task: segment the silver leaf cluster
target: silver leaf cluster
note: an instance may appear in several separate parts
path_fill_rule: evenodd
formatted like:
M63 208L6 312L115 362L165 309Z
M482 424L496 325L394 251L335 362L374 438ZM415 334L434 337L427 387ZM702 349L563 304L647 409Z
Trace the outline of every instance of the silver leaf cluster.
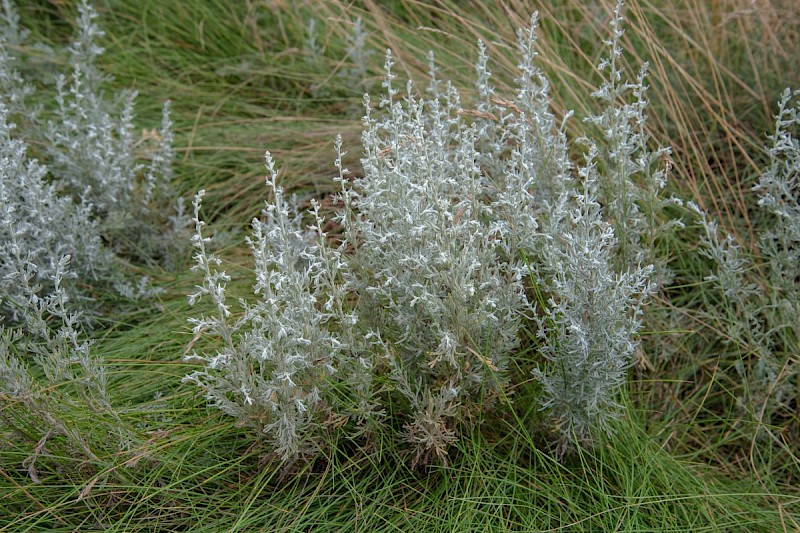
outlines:
M313 203L306 229L285 201L269 156L267 185L272 197L250 240L255 266L257 304L246 304L240 317L224 301L228 277L217 269L221 260L206 250L207 239L196 208L196 267L205 280L191 299L209 296L216 311L193 321L197 335L207 331L223 340L216 354L197 356L205 368L186 377L204 388L211 402L244 421L256 420L285 461L296 457L311 443L321 446L322 428L352 420L379 425L387 412L403 423L399 439L415 463L447 460L448 450L464 427L475 423L507 393L514 366L525 366L519 355L521 331L533 322L538 334L538 366L534 374L542 387L541 406L550 412L563 440L587 440L619 413L618 394L636 347L645 303L653 290L654 236L665 218L661 192L667 172L658 163L666 150L647 151L644 72L632 83L621 83L618 63L621 14L618 6L611 41L610 79L597 94L609 109L589 122L620 130L590 141L582 165L572 164L565 125L571 112L559 124L550 109L548 80L536 64L536 15L518 36L519 68L516 94L503 99L492 85L485 45L478 43L477 103L467 107L453 84L440 78L431 53L428 88L421 94L413 84L397 85L392 54L387 50L382 95L376 105L365 95L362 172L352 178L342 164L341 138L336 141L340 209L332 220L342 228L338 246L328 245L318 206ZM609 207L609 199L623 193L629 195ZM630 91L635 104L621 102ZM530 302L528 292L542 295Z

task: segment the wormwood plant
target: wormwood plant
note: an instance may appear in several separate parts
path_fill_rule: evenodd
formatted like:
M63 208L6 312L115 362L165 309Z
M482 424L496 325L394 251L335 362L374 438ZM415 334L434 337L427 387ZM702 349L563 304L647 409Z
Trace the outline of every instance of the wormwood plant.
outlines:
M517 346L521 314L526 304L518 260L509 256L502 225L498 224L486 199L485 176L480 167L477 132L459 112L459 95L450 85L439 93L434 76L428 99L417 99L410 83L401 99L394 84L391 55L387 55L385 93L379 106L387 111L374 119L367 98L364 122L364 178L355 179L351 188L345 191L347 240L358 250L352 262L357 266L355 291L360 295L363 316L370 316L372 329L379 330L390 348L387 354L390 380L408 403L410 414L403 438L425 451L443 458L448 444L456 437L454 420L473 418L500 393L507 381L508 357Z
M223 411L264 432L282 460L287 461L319 448L319 429L330 419L333 397L329 378L340 365L345 365L351 348L344 334L336 335L329 329L329 322L334 321L347 328L357 319L344 313L340 275L346 267L339 250L328 248L321 227L322 220L315 209L314 225L306 231L302 228L301 219L284 199L271 156L267 152L268 184L275 198L264 209L264 220L252 220L253 235L248 240L255 259L256 282L253 289L261 299L252 306L246 306L244 315L233 321L225 296L225 287L230 278L217 268L222 262L205 248L211 239L203 234L204 223L198 218L203 191L195 197L194 206L196 264L193 268L203 274L204 282L190 298L192 304L204 295L214 303L215 313L192 321L196 333L207 331L222 338L223 346L211 356L191 355L205 364L205 369L191 374L184 380L194 382L205 390L209 399Z
M115 253L141 260L163 259L169 265L180 253L169 255L169 249L180 250L175 235L187 221L180 220L183 207L172 205L174 195L171 189L172 163L174 158L172 126L168 101L164 104L160 130L151 132L150 139L135 139L133 117L136 93L124 91L116 95L116 101L110 103L105 97L101 84L107 80L96 67L96 59L105 51L96 41L105 34L95 23L97 14L88 2L84 0L78 5L77 34L69 49L71 73L57 78L56 116L47 122L44 130L50 171L58 177L61 190L91 208L94 215L103 222L105 235ZM146 152L137 153L137 148L143 142L150 147ZM150 161L143 164L143 155Z
M25 100L34 89L14 68L25 59L25 31L19 27L19 18L12 3L6 0L3 4L3 26L0 30L0 78L2 113L2 135L13 143L3 147L16 153L14 166L7 166L3 176L7 210L19 223L16 244L32 254L40 273L37 283L48 285L48 265L69 254L73 270L85 284L112 286L125 297L136 298L152 293L147 283L137 285L126 278L116 259L159 260L168 265L181 255L182 241L176 238L185 223L181 219L179 202L176 211L170 184L174 154L172 128L168 102L164 105L160 130L151 132L150 139L134 139L133 112L135 93L121 93L116 101L109 101L101 85L107 81L95 64L103 49L97 42L104 34L95 21L97 14L87 1L79 3L75 39L67 49L71 72L56 79L55 110L29 106ZM23 163L32 145L44 147L35 159ZM82 295L67 285L66 289L75 306Z
M64 257L81 257L72 274L88 282L110 271L112 257L102 243L98 229L86 206L74 203L71 198L59 195L55 185L47 180L47 169L36 160L28 158L26 142L11 136L15 125L8 122L8 109L0 102L0 237L0 296L5 313L12 317L17 316L19 305L14 303L26 298L24 288L16 277L18 266L17 258L23 255L28 264L33 265L33 276L50 286ZM75 295L73 279L60 279L61 290Z
M377 111L365 95L363 176L349 180L342 164L341 140L337 144L341 209L334 219L343 227L339 245L328 245L319 211L313 202L307 227L287 205L269 154L267 185L272 194L262 219L254 220L250 243L255 259L255 304L243 302L242 315L234 315L224 299L228 275L216 269L221 261L209 251L199 214L200 194L195 203L195 267L204 277L191 302L204 295L212 300L216 313L192 321L197 335L207 332L221 338L221 347L211 355L191 355L206 367L186 377L202 387L211 403L263 432L283 461L295 460L307 450L324 446L325 429L335 425L356 433L360 423L394 431L415 464L445 459L461 428L478 423L508 391L511 364L538 367L534 374L542 385L542 407L551 411L560 442L586 441L620 411L615 399L636 346L644 302L656 286L650 282L655 239L666 202L660 198L666 171L657 163L666 150L648 151L645 129L645 70L632 82L620 81L621 2L613 17L610 57L601 64L610 77L596 94L607 109L587 121L601 127L600 141L582 140L587 152L575 175L563 122L559 127L549 109L548 82L535 63L536 16L519 35L520 69L516 94L506 100L494 93L485 48L480 42L477 75L478 102L466 108L453 84L439 79L432 56L427 94L420 95L410 81L402 91L396 84L391 52L387 52L383 88ZM518 357L521 330L531 323L540 338L538 362ZM541 297L530 302L526 290L533 286Z
M619 415L621 408L616 402L616 393L625 381L626 371L631 364L633 352L638 344L635 335L641 327L644 302L656 287L650 280L653 270L652 265L631 267L622 272L615 271L617 244L612 225L601 218L601 209L597 199L596 168L587 156L587 165L580 169L583 191L575 197L576 205L572 207L564 224L569 229L559 238L546 243L542 255L543 285L549 289L550 297L537 321L542 352L549 365L535 370L534 374L543 386L542 406L552 411L561 434L560 449L562 453L574 438L586 442L595 429L606 429L609 420Z
M700 253L711 261L712 271L705 278L715 289L716 296L705 313L706 317L725 331L728 352L732 352L736 382L743 382L745 386L738 400L740 409L752 415L758 422L757 429L784 428L796 415L798 395L797 368L797 350L800 326L800 204L800 140L797 135L800 124L800 91L786 89L778 104L774 133L769 136L768 164L755 188L766 221L756 244L761 255L753 258L746 254L743 245L733 236L719 229L717 223L694 203L689 205L699 217L699 223L703 230ZM766 274L761 280L754 278L754 272Z
M612 32L611 38L603 43L608 47L609 56L601 60L597 67L606 79L592 95L604 105L600 113L586 117L583 122L596 128L600 135L596 143L586 139L590 149L596 145L596 161L601 170L597 173L598 197L605 209L605 217L613 227L618 242L615 261L617 270L623 270L634 265L653 265L655 282L664 285L671 281L672 275L666 264L666 258L657 252L657 241L682 226L681 220L667 215L667 206L683 204L679 199L664 194L668 169L665 161L670 152L670 147L656 147L653 151L649 146L651 140L646 128L647 88L646 82L649 65L644 62L634 80L626 79L622 66L623 4L618 2L610 24Z
M62 256L58 263L50 266L49 281L52 289L45 293L37 282L42 276L32 256L15 247L7 260L13 261L13 272L5 274L3 281L16 284L19 294L11 301L19 318L19 326L0 325L0 415L8 445L12 441L33 443L32 453L22 463L33 483L38 483L37 460L52 455L75 456L95 462L102 455L130 449L134 436L120 420L109 396L105 369L100 358L94 353L81 324L80 315L70 309L64 282L76 276L70 271L69 256Z
M171 166L174 155L168 103L163 108L161 130L151 133L157 142L144 144L133 137L133 92L122 95L121 113L116 113L119 102L109 102L103 90L104 78L95 64L103 49L96 42L104 34L95 23L96 13L86 0L78 4L77 36L67 50L71 72L57 79L55 110L29 106L25 100L34 90L15 69L26 36L12 3L4 0L0 20L0 239L0 385L1 413L10 441L35 442L34 453L27 462L30 477L36 481L35 459L45 451L45 444L95 461L98 449L109 451L109 435L119 436L114 452L129 447L132 438L112 406L102 359L93 354L85 330L92 292L97 288L115 288L120 295L134 300L155 292L146 279L135 285L121 266L126 260L166 260L181 253L182 245L170 246L182 223L179 216L169 217ZM43 147L33 158L30 146Z

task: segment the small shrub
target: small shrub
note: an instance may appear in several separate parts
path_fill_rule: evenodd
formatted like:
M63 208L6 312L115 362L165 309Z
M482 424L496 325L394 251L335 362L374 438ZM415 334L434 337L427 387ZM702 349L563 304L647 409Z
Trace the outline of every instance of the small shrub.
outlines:
M306 229L287 206L269 155L267 184L272 194L262 221L254 220L250 243L256 263L255 304L246 304L238 319L225 302L227 275L215 269L221 260L208 252L196 200L196 266L205 280L191 300L207 295L217 308L213 315L193 320L196 335L205 332L222 338L222 347L214 355L195 355L206 367L185 378L200 385L213 405L263 431L283 461L295 460L305 448L322 448L326 427L369 420L378 428L403 427L396 437L415 464L445 460L462 427L475 426L507 391L512 360L518 357L520 331L533 316L541 343L537 379L543 384L542 407L551 411L563 442L585 441L619 412L616 398L631 360L646 298L655 289L650 280L657 257L653 244L665 217L661 191L666 174L658 162L667 150L648 151L644 123L644 70L634 83L621 83L618 62L622 18L619 4L612 25L610 79L597 93L609 109L588 121L603 127L626 126L593 144L574 177L566 134L549 110L548 83L535 63L535 16L529 30L519 32L520 72L517 95L505 100L494 93L485 48L479 43L477 105L466 108L453 84L439 80L432 56L427 94L422 98L410 82L402 92L396 85L391 53L387 52L383 95L376 110L365 96L363 176L348 181L341 162L341 140L337 143L341 209L335 218L344 232L339 246L328 245L315 203ZM526 296L528 281L546 292L547 297L534 304ZM630 90L634 104L618 103ZM397 423L380 425L383 412ZM620 194L622 204L607 205ZM523 368L534 361L514 361Z
M28 158L26 143L11 136L15 126L8 122L8 110L0 101L0 202L3 207L0 213L0 300L4 312L12 319L18 314L26 295L15 274L18 269L18 258L22 256L33 269L33 283L51 286L63 258L80 258L72 273L88 283L109 274L112 264L111 253L103 246L97 224L85 206L73 202L71 198L59 195L56 186L47 180L47 169L36 160ZM68 277L59 280L63 291L74 299L78 292L72 279Z
M180 238L184 224L180 202L175 206L170 182L174 157L172 127L168 102L164 105L160 130L152 134L155 142L144 143L133 136L133 108L135 93L120 93L118 101L109 102L102 87L106 80L95 64L103 49L96 41L104 35L95 21L97 15L87 0L78 4L75 41L68 48L71 73L57 79L55 110L49 120L42 119L50 109L30 109L24 99L33 89L14 69L17 60L10 51L27 38L12 3L3 3L3 26L0 30L0 85L5 91L1 94L3 150L10 157L4 165L2 186L8 224L0 246L12 246L10 232L15 232L15 245L30 255L39 272L37 283L47 283L50 265L57 264L63 256L69 256L73 271L84 283L116 288L124 297L137 298L155 292L147 285L137 285L127 279L118 259L144 261L161 260L166 266L175 265L184 247ZM74 285L65 287L73 305L79 305L84 297ZM38 159L30 159L28 147L32 141L44 147Z
M36 481L35 462L50 441L61 439L67 452L95 460L95 450L108 448L110 433L119 437L117 450L129 447L132 437L112 406L103 361L93 353L85 329L91 322L87 316L95 288L113 288L125 298L136 299L156 292L146 279L135 285L122 266L126 260L165 260L179 256L182 245L171 245L183 229L180 214L170 217L166 207L173 202L171 187L173 151L169 104L164 106L160 131L152 135L158 139L148 154L142 151L133 135L133 93L122 94L121 112L106 98L101 84L106 81L94 63L103 50L96 41L104 34L95 23L96 13L85 0L78 5L77 36L69 48L71 74L58 78L54 112L50 120L42 121L50 109L30 109L24 99L33 90L15 69L16 60L10 51L26 38L13 5L4 0L0 20L0 168L0 386L0 397L12 407L1 411L5 422L24 440L34 439L34 453L27 462L30 477ZM38 160L29 153L34 144L43 147Z
M233 319L225 298L225 290L229 277L217 268L222 261L205 248L211 240L202 233L205 223L200 220L199 213L203 192L198 193L194 203L194 219L196 231L193 241L196 250L194 270L202 273L204 282L189 299L194 305L203 295L213 301L215 314L192 320L196 333L206 332L221 337L224 342L219 351L211 356L192 355L206 365L204 370L195 372L184 379L200 385L214 405L265 434L282 460L289 461L313 450L321 444L316 429L324 423L330 412L329 376L335 372L335 368L349 347L328 330L328 322L335 318L342 305L336 301L338 271L344 267L337 251L328 248L319 224L308 232L304 231L299 218L284 198L271 157L267 154L268 177L267 184L275 197L264 210L264 220L252 220L253 234L248 240L255 259L255 292L260 298L256 305L248 306L241 318Z
M699 217L699 223L703 229L700 254L711 261L713 271L704 279L713 286L714 299L703 315L725 332L726 343L736 356L732 366L738 374L732 379L745 385L738 398L739 410L743 408L759 422L757 429L766 428L768 422L775 426L781 426L794 417L792 404L797 396L797 364L795 356L800 328L800 295L798 291L800 255L800 186L800 143L796 132L800 119L799 92L787 89L779 101L774 133L770 135L771 145L767 147L768 164L754 190L759 194L758 204L764 211L766 227L756 243L761 255L754 258L745 253L746 247L732 235L722 232L715 221L695 204L689 206ZM755 274L765 274L765 279L756 278Z
M92 344L85 334L78 313L71 310L64 282L77 277L70 271L69 256L64 256L44 273L34 261L33 255L13 246L5 260L4 282L15 286L15 295L10 299L18 319L15 326L0 325L0 398L3 404L0 414L4 426L14 432L7 435L33 446L32 453L23 463L31 480L35 483L39 482L37 463L41 458L48 462L51 455L77 456L93 462L105 455L131 450L136 437L121 421L109 395L107 378L102 359L92 352ZM46 280L51 288L47 293L36 280ZM40 370L31 369L32 361Z
M623 273L614 270L618 249L612 225L601 218L601 210L597 198L596 166L588 157L587 166L580 169L584 191L576 196L577 205L572 209L563 225L567 230L561 237L548 242L544 249L542 269L550 296L542 315L537 318L543 354L548 363L543 369L536 369L534 374L543 386L542 405L553 413L561 437L560 450L565 451L570 443L576 440L586 442L597 429L608 429L609 420L619 415L621 407L617 402L618 392L625 382L627 369L632 365L634 351L638 344L636 334L641 327L644 303L655 288L650 279L653 272L653 265L629 267Z

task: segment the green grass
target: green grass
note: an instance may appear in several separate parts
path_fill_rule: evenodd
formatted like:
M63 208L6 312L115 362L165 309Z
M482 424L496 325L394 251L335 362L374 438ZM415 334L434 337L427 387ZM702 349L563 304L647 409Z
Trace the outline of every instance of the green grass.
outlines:
M95 352L104 355L121 426L136 438L132 449L121 453L104 428L114 421L93 419L74 404L52 406L60 417L87 435L92 457L76 454L56 435L36 459L37 484L23 466L36 444L39 420L13 416L21 407L2 397L0 420L15 426L0 427L0 529L10 531L66 531L100 529L123 531L636 531L791 531L800 528L797 414L776 427L765 427L737 402L744 392L729 370L740 353L724 343L725 327L702 312L711 296L702 280L707 267L696 255L696 229L690 227L666 244L677 281L652 307L641 361L631 370L626 413L613 436L558 463L552 457L529 383L514 391L514 409L502 408L474 432L463 435L448 465L413 471L378 435L374 449L359 450L357 444L331 433L332 449L294 470L276 469L253 435L207 404L195 387L180 381L193 367L182 358L193 337L185 317L197 315L184 298L199 279L186 268L176 274L146 269L166 291L158 300L114 314L96 332ZM350 169L358 172L361 89L339 76L349 66L342 59L348 25L362 15L372 50L371 80L380 79L383 49L393 48L401 77L424 80L426 50L435 50L443 73L470 94L476 38L487 41L500 94L514 83L513 31L528 20L521 2L387 1L325 2L189 0L96 1L106 35L102 69L116 77L112 87L138 89L138 124L156 128L163 99L171 98L177 132L177 188L189 198L199 188L207 189L207 219L233 233L224 252L233 279L231 296L250 294L243 231L264 202L263 153L266 148L278 159L287 188L323 194L333 189L333 137L342 132ZM759 232L753 192L776 99L785 86L800 87L798 15L792 1L646 1L630 2L625 44L632 72L645 60L651 63L649 124L656 142L673 146L672 189L679 197L697 200L738 237L751 238ZM555 110L575 109L580 117L594 104L588 96L599 78L595 68L610 12L608 2L565 0L541 3L541 61L551 81ZM20 11L35 40L61 46L69 38L72 2L28 2ZM305 20L314 15L327 55L315 62L303 50ZM582 123L573 119L570 134L577 135Z

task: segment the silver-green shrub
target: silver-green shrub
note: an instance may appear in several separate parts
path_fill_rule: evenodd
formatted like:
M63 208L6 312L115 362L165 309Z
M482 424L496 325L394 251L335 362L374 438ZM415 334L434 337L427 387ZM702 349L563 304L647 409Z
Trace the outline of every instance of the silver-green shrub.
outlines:
M29 107L25 98L33 90L15 68L25 63L25 35L12 2L4 0L0 17L0 327L0 397L12 407L3 410L3 420L38 442L30 466L52 433L65 438L71 452L76 450L93 460L93 445L106 446L109 431L119 435L121 447L130 439L111 404L103 361L90 351L91 343L84 331L92 293L97 289L115 288L120 295L133 299L155 292L148 282L132 283L122 266L126 260L163 260L184 246L176 238L182 226L179 215L170 217L172 164L174 156L168 103L164 108L157 142L146 151L133 136L133 94L122 94L122 102L109 102L102 85L105 80L94 62L103 51L96 40L104 34L95 23L96 14L86 0L78 4L77 34L68 51L71 73L58 79L54 109ZM88 423L81 429L69 423L77 417ZM37 157L31 157L30 146L38 147ZM80 432L88 426L98 431Z
M10 272L14 270L13 250L26 257L35 274L32 282L41 286L44 294L52 290L53 271L63 258L69 258L72 275L60 281L74 311L90 309L88 294L96 287L112 287L125 298L136 299L156 293L146 280L130 281L118 259L159 260L166 265L175 264L184 247L181 235L185 223L180 212L180 200L175 211L170 183L174 156L172 128L168 102L163 107L161 130L152 134L158 139L148 147L133 137L133 94L124 94L121 114L115 115L116 103L109 102L100 83L105 80L94 63L103 50L95 41L104 34L95 23L96 13L86 1L80 2L75 41L69 47L71 75L58 78L55 114L45 122L42 118L48 108L30 108L24 99L33 89L14 68L26 59L22 44L28 33L21 27L13 2L3 1L0 28L0 131L2 162L0 188L3 226L0 233L0 309L4 319L15 321L22 289ZM38 160L28 156L31 145L41 146Z
M597 145L597 161L603 169L598 174L598 199L604 207L604 216L613 226L617 241L616 264L622 270L632 265L653 264L655 279L660 285L669 283L672 276L663 258L656 254L656 240L682 225L679 219L666 215L666 207L671 204L681 205L680 199L664 195L668 168L665 161L670 152L668 147L651 148L651 139L647 129L647 76L649 65L644 63L634 80L627 79L622 64L621 40L624 33L623 3L618 1L610 23L612 34L610 40L603 41L609 54L598 63L598 70L604 75L604 81L592 95L604 105L601 111L584 119L586 123L596 127L600 137L591 143Z
M56 115L45 124L44 133L50 171L57 178L60 190L90 208L94 216L103 222L105 236L114 252L140 259L158 258L176 244L169 217L175 210L171 187L173 152L169 101L164 104L160 129L154 136L155 145L146 154L136 147L145 139L135 139L134 114L135 92L122 91L110 102L103 91L103 83L109 81L96 66L97 58L105 51L97 42L105 34L94 21L98 16L87 0L79 4L75 39L69 47L71 73L57 78Z
M203 191L196 196L194 206L196 271L202 272L204 282L190 298L192 304L205 296L214 304L214 313L191 321L196 333L206 331L223 339L223 345L216 354L204 356L193 354L192 359L199 359L206 367L184 378L205 388L208 397L217 407L263 432L285 462L319 447L315 431L330 414L329 379L349 347L328 330L330 320L355 321L355 316L341 314L340 271L346 268L339 251L328 247L320 226L322 221L317 214L314 225L307 231L302 228L301 218L284 198L271 155L266 155L268 171L267 184L274 198L266 206L263 219L254 219L248 241L255 259L255 294L260 297L255 304L246 306L243 316L234 319L224 296L229 277L218 269L220 259L206 249L211 240L203 234L204 222L198 218Z
M35 284L35 279L41 276L38 265L33 262L30 254L24 254L18 247L11 250L11 271L3 277L16 283L21 293L20 298L14 298L12 302L29 337L4 353L4 364L0 364L0 373L4 378L1 390L13 397L25 397L32 392L24 387L34 381L28 371L26 361L14 355L15 350L21 356L30 355L42 369L49 385L66 382L78 387L80 396L92 405L110 409L104 369L97 359L90 354L90 343L83 336L78 314L70 310L63 282L74 275L69 269L69 256L62 256L58 263L51 266L52 272L47 276L52 285L52 291L44 294L41 285Z
M495 94L484 45L479 44L476 105L466 107L452 83L441 80L430 56L430 81L423 95L409 82L402 91L396 83L391 53L387 52L382 95L376 109L365 95L362 174L349 180L342 166L341 140L337 143L341 209L333 219L343 228L338 246L327 245L318 208L304 214L311 223L304 229L299 215L288 210L270 158L268 184L272 197L250 240L255 262L257 303L244 303L243 313L234 315L225 300L228 277L216 268L220 261L206 250L207 239L196 207L196 266L205 280L192 300L204 295L214 302L215 313L193 321L197 335L207 332L221 339L221 347L210 355L194 355L205 367L185 378L200 385L213 405L263 431L284 461L298 457L306 448L323 447L326 428L335 425L358 431L348 420L386 429L402 427L396 437L415 463L445 460L460 431L477 423L506 393L513 367L536 366L535 376L542 386L541 406L550 412L562 443L588 439L594 430L609 430L608 421L619 413L618 394L632 359L645 302L656 286L650 281L657 252L651 247L664 219L662 149L648 152L644 113L646 101L642 73L634 83L620 83L618 62L621 14L619 5L612 26L610 79L598 93L609 109L589 121L602 126L634 122L615 136L603 136L596 142L583 140L589 151L575 174L564 123L558 124L550 109L548 81L535 63L536 16L528 30L519 31L520 73L515 94L506 99ZM537 329L540 347L536 361L519 359L520 331L532 322ZM603 200L625 193L624 204L600 208L601 188L614 188ZM530 303L525 290L532 284L545 296ZM618 103L630 90L636 103ZM394 418L381 426L382 416Z
M767 331L772 339L761 343L773 348L771 357L761 357L756 369L756 376L767 383L767 394L771 396L770 400L780 403L787 403L796 397L800 386L797 360L795 356L800 338L800 90L791 90L787 88L778 103L778 112L775 118L775 130L769 139L772 145L768 146L769 163L755 189L759 195L759 205L769 213L768 230L764 231L759 242L759 247L768 267L769 277L769 301L765 303ZM765 399L762 403L765 410L769 405Z
M389 377L409 403L410 413L404 438L418 448L420 456L431 453L443 458L450 440L455 436L455 420L469 418L470 411L479 411L500 393L507 379L508 358L517 346L521 315L526 305L518 260L508 257L503 226L498 223L486 198L486 176L479 165L478 130L463 113L458 94L450 85L440 93L433 88L426 99L417 98L410 83L402 97L393 83L392 60L387 55L385 93L379 105L386 111L375 118L367 100L362 139L364 178L354 179L348 196L355 210L344 219L350 243L357 251L353 258L357 294L374 330L380 330L389 346Z
M568 215L561 225L563 233L545 244L542 256L543 283L550 296L541 316L537 316L538 334L542 341L542 352L548 364L533 373L543 386L542 405L553 413L561 438L561 451L573 440L588 441L596 429L608 429L608 422L620 413L621 407L617 402L618 391L625 382L626 372L632 363L632 356L637 345L636 334L641 327L644 303L656 287L650 282L653 266L629 266L623 271L615 270L618 246L612 224L602 219L601 206L597 201L598 178L593 149L586 157L586 164L579 169L583 191L576 194Z
M712 272L704 278L715 288L716 297L704 314L708 320L724 331L727 342L738 355L735 365L740 379L746 384L749 398L740 400L754 408L760 421L790 409L780 404L792 401L797 391L797 364L794 357L800 332L800 208L800 196L800 91L787 89L779 100L774 132L769 136L770 145L766 148L768 163L754 189L759 198L758 203L764 210L763 226L756 244L761 256L753 258L745 253L745 246L733 236L722 231L711 217L696 205L689 205L697 215L704 234L701 238L700 254L711 261ZM753 272L765 272L766 282L753 279Z
M31 93L31 88L27 85L21 75L15 69L15 58L10 49L19 45L26 39L28 32L20 26L19 16L13 3L9 0L3 0L0 16L0 90L3 102L12 114L26 112L26 107L24 103L26 96Z
M96 66L97 59L104 51L97 41L105 34L96 23L97 14L87 0L79 3L75 38L68 48L70 74L57 77L55 108L30 109L24 98L32 89L13 67L25 58L24 48L18 46L26 36L12 3L3 2L3 26L0 30L0 87L4 89L0 99L5 109L3 119L7 126L8 138L42 147L37 170L46 181L50 197L59 199L62 211L70 202L87 222L82 226L62 223L57 231L74 239L103 239L106 250L88 255L67 249L75 272L82 277L86 272L105 270L104 275L84 278L87 282L101 280L124 291L132 286L118 271L112 274L105 256L112 252L127 259L171 261L171 250L181 250L182 239L176 239L187 221L177 221L170 181L174 156L172 128L168 102L164 105L161 126L150 143L134 137L133 110L135 92L120 92L112 102L102 86L108 80ZM37 212L30 211L29 219L32 225L48 226L51 218L44 207ZM9 181L22 179L7 173Z
M69 256L61 256L57 263L41 267L41 259L13 244L4 250L3 283L14 286L14 291L5 291L3 303L13 309L16 319L15 324L0 324L0 399L3 405L0 416L4 426L15 431L12 435L33 445L32 453L23 463L32 481L38 483L37 460L44 456L62 451L94 461L101 455L130 450L135 438L121 421L109 395L106 372L101 357L92 352L92 344L82 326L80 313L74 311L65 287L78 276L70 268Z
M112 261L111 255L103 246L96 223L84 206L74 203L71 198L59 195L54 184L47 180L47 169L36 160L28 158L26 142L12 137L14 125L8 122L8 113L5 105L0 102L0 259L0 305L6 315L13 316L18 314L18 301L25 299L24 288L14 274L17 269L16 256L23 255L27 263L35 266L33 283L50 286L63 257L76 258L72 273L89 282L109 273ZM74 297L77 293L69 279L63 279L61 288Z
M755 189L759 195L759 205L768 211L771 216L770 228L764 235L760 243L761 248L769 263L772 284L782 299L794 306L795 316L800 314L800 293L798 287L800 280L800 90L786 89L778 104L778 112L775 118L775 131L770 137L771 144L768 148L769 164Z

